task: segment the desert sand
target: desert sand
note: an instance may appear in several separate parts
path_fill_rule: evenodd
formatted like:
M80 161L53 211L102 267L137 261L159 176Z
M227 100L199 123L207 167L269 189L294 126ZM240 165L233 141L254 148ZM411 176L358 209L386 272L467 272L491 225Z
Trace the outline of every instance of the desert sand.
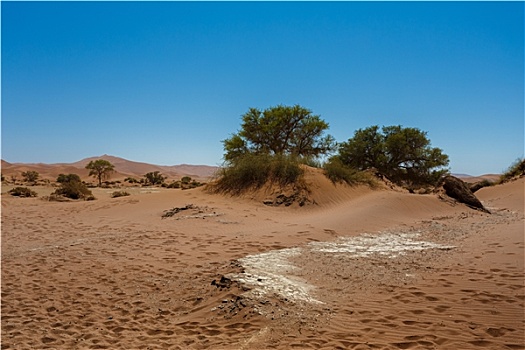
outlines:
M111 198L112 189L94 189L95 201L48 202L38 198L14 198L5 193L10 188L2 187L1 349L524 349L525 326L524 239L524 179L475 192L492 215L440 200L436 195L414 195L397 189L335 186L314 171L306 177L312 186L311 203L304 206L274 207L262 204L267 192L237 197L207 193L203 188L180 190L157 188L128 188L129 197ZM161 218L166 210L189 206L169 217ZM51 193L51 187L33 187L41 196Z

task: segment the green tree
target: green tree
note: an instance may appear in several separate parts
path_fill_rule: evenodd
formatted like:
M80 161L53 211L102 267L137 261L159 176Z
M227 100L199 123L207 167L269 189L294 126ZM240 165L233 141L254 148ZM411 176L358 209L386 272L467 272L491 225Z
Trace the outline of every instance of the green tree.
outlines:
M158 171L153 171L155 172L150 172L144 175L147 184L155 185L157 184L161 184L165 181L166 177L165 177Z
M248 153L254 154L287 155L294 157L314 158L326 154L335 149L335 142L332 136L324 134L330 125L317 115L313 115L311 111L298 105L292 106L279 105L262 111L251 107L248 112L242 116L241 130L230 138L223 141L225 152L224 159L228 162L233 162Z
M401 126L390 126L384 127L380 130L378 126L373 126L357 130L352 138L340 145L338 156L343 164L361 170L373 168L396 183L410 187L424 185L435 184L441 176L448 172L447 166L449 162L447 155L443 154L441 149L432 147L426 133L416 128L405 128Z
M22 175L25 181L28 182L35 184L39 177L39 173L36 171L25 171L27 172L22 172Z
M102 183L102 179L107 179L114 170L114 165L109 162L109 161L101 159L97 159L99 160L91 161L86 165L86 169L90 170L89 175L97 178L99 183L99 188Z

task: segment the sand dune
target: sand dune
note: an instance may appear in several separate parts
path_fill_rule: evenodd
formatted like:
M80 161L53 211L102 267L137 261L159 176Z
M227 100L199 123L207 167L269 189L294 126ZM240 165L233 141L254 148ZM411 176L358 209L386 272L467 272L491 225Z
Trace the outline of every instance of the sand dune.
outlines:
M37 198L19 199L2 193L2 349L386 349L524 349L524 184L523 179L504 185L481 189L476 194L494 214L481 213L460 205L451 206L432 195L416 195L384 188L373 190L363 187L334 186L319 173L310 172L307 179L314 187L311 196L316 202L302 207L272 207L261 204L268 192L240 198L206 193L203 189L181 191L156 188L130 188L131 197L110 198L111 190L95 189L96 202L49 203ZM193 207L162 219L165 210L184 207L192 203ZM37 186L36 191L45 194L49 189Z
M157 171L168 177L169 180L178 180L185 175L200 180L206 180L213 176L218 167L202 165L181 165L165 166L131 161L118 157L107 155L101 156L91 157L72 163L64 163L48 164L10 163L2 160L2 174L9 180L13 175L17 176L20 181L22 178L21 173L29 170L36 171L40 174L40 178L54 181L59 174L65 174L74 173L79 175L84 181L94 181L89 176L89 171L84 168L91 160L103 159L112 163L115 167L115 171L111 176L110 180L122 180L128 177L142 178L146 173Z

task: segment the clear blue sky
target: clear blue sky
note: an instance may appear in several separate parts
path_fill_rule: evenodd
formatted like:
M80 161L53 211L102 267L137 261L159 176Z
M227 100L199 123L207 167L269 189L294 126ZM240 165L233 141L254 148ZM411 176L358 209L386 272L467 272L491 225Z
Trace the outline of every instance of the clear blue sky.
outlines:
M346 141L357 129L375 125L401 125L426 130L433 146L441 148L450 156L451 172L475 175L500 172L524 153L524 2L257 2L9 2L1 1L2 159L12 162L73 162L89 156L109 154L133 160L165 165L186 163L216 165L222 162L223 149L221 141L239 129L242 115L251 107L263 109L280 104L301 104L330 123L330 132L338 141Z

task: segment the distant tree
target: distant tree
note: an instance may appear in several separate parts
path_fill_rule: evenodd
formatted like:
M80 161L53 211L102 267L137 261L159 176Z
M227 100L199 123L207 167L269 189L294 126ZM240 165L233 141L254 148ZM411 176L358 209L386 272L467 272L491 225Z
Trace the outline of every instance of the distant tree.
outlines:
M31 183L35 184L39 177L39 173L36 171L25 171L27 172L22 172L22 175L25 181Z
M163 183L165 181L166 177L165 177L158 171L153 171L155 172L150 172L144 175L146 184L156 185L159 184L159 185Z
M255 154L284 155L296 157L313 158L326 154L335 148L335 142L332 136L323 134L328 128L328 124L317 115L313 115L311 111L298 105L292 106L279 105L262 111L251 107L248 112L242 116L241 130L230 138L223 141L225 152L224 158L228 162L233 162L240 157L248 153Z
M352 138L340 145L338 157L343 164L361 170L373 168L396 183L411 186L435 184L441 176L448 172L447 166L449 162L447 155L443 154L441 149L431 147L426 133L416 128L405 128L401 126L390 126L384 127L380 130L378 126L372 126L367 128L357 130Z
M114 165L109 162L109 161L101 159L97 159L99 160L91 161L86 165L86 169L90 170L89 175L94 177L98 179L99 187L102 185L102 179L107 179L114 170Z

